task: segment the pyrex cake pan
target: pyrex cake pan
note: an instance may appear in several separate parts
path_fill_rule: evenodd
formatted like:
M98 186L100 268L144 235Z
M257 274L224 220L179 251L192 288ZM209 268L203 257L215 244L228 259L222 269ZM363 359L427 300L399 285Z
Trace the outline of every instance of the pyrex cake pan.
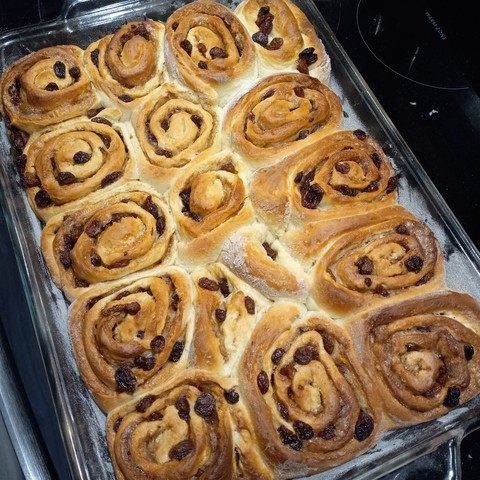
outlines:
M4 206L19 265L23 272L24 285L41 351L43 355L73 478L98 479L114 478L105 439L105 416L98 408L81 380L71 350L67 326L67 303L62 294L52 282L41 257L39 242L42 225L34 215L18 182L5 126L2 122L0 129L1 180ZM330 86L340 98L345 112L344 125L346 129L363 129L379 142L390 157L400 177L399 203L411 211L434 231L444 253L447 285L453 289L467 292L480 300L480 255L384 112L310 0L295 1L315 26L332 61L332 74ZM69 0L57 21L5 33L0 38L0 56L1 74L15 60L33 51L49 46L75 43L83 48L127 21L149 18L163 21L186 1L125 1L94 8L90 1ZM458 473L459 444L464 434L479 426L480 396L469 403L432 422L391 432L384 436L373 449L357 459L313 478L345 479L350 478L377 478L433 451L444 457L442 466L450 477ZM221 2L234 9L238 2Z

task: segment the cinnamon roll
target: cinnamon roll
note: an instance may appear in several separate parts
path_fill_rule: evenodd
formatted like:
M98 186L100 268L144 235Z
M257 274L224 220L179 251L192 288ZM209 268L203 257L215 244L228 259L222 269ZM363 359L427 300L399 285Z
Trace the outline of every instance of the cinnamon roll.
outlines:
M468 401L480 392L480 306L476 300L468 295L452 291L441 291L395 303L363 314L349 320L349 327L357 340L356 345L360 359L378 388L387 412L399 426L418 423L433 419Z
M321 41L318 37L314 28L305 15L297 6L287 0L244 0L237 8L235 12L247 28L256 46L259 63L259 71L262 76L281 72L296 71L310 75L317 78L324 83L328 83L330 72L330 60Z
M265 165L314 143L319 139L339 128L341 120L342 108L339 100L335 93L317 79L303 74L288 73L270 76L262 80L241 97L227 112L223 130L227 145L230 141L232 148L238 149L245 158L255 166Z
M311 273L313 286L312 290L313 298L321 308L337 318L362 309L371 308L379 304L421 294L444 287L444 261L439 245L432 231L401 206L393 206L366 214L311 224L306 229L287 232L284 239L286 243L307 265L315 263Z
M373 445L384 426L381 404L374 386L362 368L356 356L352 341L346 331L326 316L317 312L306 313L306 309L295 304L278 302L267 311L254 331L241 362L239 372L240 394L246 403L265 455L275 466L279 478L289 478L307 475L327 469L344 462L364 452Z
M55 282L70 300L78 296L91 286L118 279L137 272L143 272L170 261L173 255L174 229L173 221L166 205L154 190L138 182L128 182L117 189L102 197L96 197L96 203L86 203L81 209L52 217L43 229L41 241L41 249L48 268Z
M197 292L195 330L191 354L193 364L198 368L210 370L228 376L232 375L259 316L267 306L269 302L256 291L242 281L221 263L214 263L195 271L193 277Z
M134 114L133 122L143 155L140 156L139 163L142 179L156 186L159 190L164 191L170 187L177 176L188 163L200 154L210 155L219 149L219 141L218 128L219 121L217 109L201 101L197 95L173 83L167 83L151 97L138 113Z
M170 73L210 101L223 106L247 84L256 78L256 67L255 48L246 29L233 12L226 7L211 0L200 0L178 8L168 19L166 25L166 63Z
M41 49L21 58L10 66L3 76L0 87L2 104L1 113L8 117L12 126L30 133L42 127L63 121L84 114L98 104L98 99L82 64L83 49L69 44Z
M362 214L396 203L398 180L388 158L375 140L361 130L336 132L307 147L300 152L289 157L280 163L257 171L252 182L251 195L253 204L266 221L286 228L291 220L297 223L309 223L317 220Z
M25 187L31 207L40 218L45 221L56 214L80 207L85 202L85 198L93 193L107 191L131 179L136 177L136 168L126 141L128 137L121 124L113 124L104 118L105 123L89 121L85 116L59 124L31 139L25 148L21 157L17 159L21 183Z
M87 71L96 87L106 94L105 103L118 106L125 110L133 110L139 107L147 95L163 84L165 78L164 65L164 27L162 23L150 20L130 22L122 26L113 33L94 42L86 49L84 57Z
M170 192L169 197L171 209L178 226L181 238L178 247L179 255L185 263L193 265L210 261L215 261L225 240L241 226L253 221L253 210L247 195L246 185L247 179L247 170L236 154L229 151L224 151L211 156L203 155L183 170Z
M160 267L153 276L118 282L110 286L94 287L77 299L70 308L70 332L74 355L84 382L101 408L106 412L138 395L144 393L185 369L194 325L193 310L194 294L189 276L179 267Z
M152 478L178 479L199 478L212 480L241 478L254 479L270 479L271 474L253 445L245 443L247 423L242 422L237 412L240 408L236 385L232 379L222 378L200 370L193 370L153 390L148 394L111 412L107 421L107 440L117 479L133 480L147 477ZM256 439L252 432L250 439Z
M220 260L224 263L237 275L268 298L273 300L283 298L294 298L301 301L305 301L309 294L309 282L302 268L289 254L283 246L268 230L263 224L256 223L251 226L244 227L228 238L221 251Z

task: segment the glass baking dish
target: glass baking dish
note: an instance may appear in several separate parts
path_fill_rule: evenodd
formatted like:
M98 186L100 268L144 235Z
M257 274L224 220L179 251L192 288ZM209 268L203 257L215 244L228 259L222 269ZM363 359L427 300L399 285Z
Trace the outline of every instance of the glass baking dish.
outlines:
M42 226L31 210L18 182L5 126L2 121L0 128L0 181L3 192L2 201L41 351L57 410L57 414L73 478L90 479L114 478L105 439L105 416L98 408L81 380L71 350L67 326L68 304L49 276L41 256L39 242ZM445 255L447 284L450 288L467 292L480 300L480 254L466 234L336 39L316 7L311 0L295 0L297 4L314 24L331 58L332 66L331 87L340 98L345 112L344 125L346 129L362 128L378 141L392 160L400 177L399 202L428 224L435 234ZM412 466L415 459L427 455L436 455L447 478L460 477L459 449L461 440L465 434L480 426L480 396L467 404L432 422L387 433L368 453L325 473L311 477L317 479L378 478L407 464ZM163 21L186 1L153 0L110 2L92 2L84 0L68 0L60 16L56 21L7 32L0 36L0 74L15 60L33 51L52 45L75 44L85 48L93 41L110 33L124 22L146 18ZM238 2L221 1L233 10Z

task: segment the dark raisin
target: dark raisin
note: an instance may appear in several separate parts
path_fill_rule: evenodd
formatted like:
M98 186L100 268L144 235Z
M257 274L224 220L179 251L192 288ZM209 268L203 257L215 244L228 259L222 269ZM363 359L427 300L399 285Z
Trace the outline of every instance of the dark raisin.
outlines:
M220 167L220 170L226 171L233 174L237 173L237 171L234 164L232 162L228 162Z
M288 421L290 420L289 411L289 410L286 404L281 401L278 401L277 404L277 409L281 416L284 420Z
M245 296L244 301L245 307L247 311L250 315L253 315L255 312L255 302L251 297L247 296Z
M267 14L269 14L270 10L270 7L268 6L262 6L259 10L257 14L257 18L255 22L258 27L262 24Z
M474 348L472 345L468 344L467 343L464 347L464 355L466 360L468 361L472 359L474 355Z
M227 312L225 309L221 309L219 308L215 310L215 317L218 322L222 322L225 321Z
M141 330L137 330L136 335L136 337L140 339L144 339L145 335L145 330L143 329L139 329Z
M93 109L89 109L87 112L87 117L90 119L98 115L103 109L103 107L98 107L100 108Z
M175 406L178 412L179 417L184 421L188 423L190 420L190 406L188 401L186 397L179 397L175 403Z
M29 139L30 135L26 132L22 130L16 128L13 132L13 143L16 148L21 151L24 149Z
M363 441L367 439L372 433L374 429L374 422L373 417L368 414L362 410L361 410L357 421L355 427L355 436L358 441Z
M364 282L367 287L371 287L373 282L372 282L371 278L368 277L364 279Z
M395 175L388 180L386 191L387 195L388 194L396 190L398 186L398 179Z
M115 375L115 379L117 386L117 390L120 392L126 392L131 393L135 392L137 379L129 366L123 365L116 370Z
M312 427L306 423L301 421L296 420L298 421L294 421L293 426L296 433L301 440L309 440L313 438L314 436L314 431Z
M26 167L27 157L25 154L20 154L22 155L18 155L15 159L15 163L17 170L20 175L23 175L24 172Z
M297 69L300 73L307 74L309 73L307 60L303 58L299 58L299 59L297 63Z
M295 86L297 87L294 87L294 92L296 95L297 96L303 98L305 97L305 93L303 88L299 86Z
M367 133L360 129L356 129L358 130L354 130L353 133L359 140L365 140L367 137Z
M207 69L207 63L204 61L200 61L199 60L198 65L199 68L204 70Z
M195 114L190 117L193 123L199 128L201 128L203 121L201 117Z
M224 397L227 401L227 402L231 404L235 404L238 403L239 399L239 394L233 389L229 389L224 392Z
M50 92L54 91L58 91L59 89L58 85L54 82L51 82L46 85L45 90Z
M62 250L59 257L60 261L65 269L66 269L70 268L72 263L69 250Z
M261 393L261 394L265 394L268 392L269 386L269 381L268 376L266 372L262 370L257 376L257 384Z
M317 435L324 440L330 440L334 438L335 436L335 427L336 426L332 425L326 428Z
M129 103L133 101L134 99L134 98L128 95L124 94L125 95L121 95L117 98L121 101L125 103Z
M460 388L456 387L449 387L447 391L447 393L443 402L443 405L448 408L454 408L458 406L460 402L460 396L461 392Z
M373 273L374 269L374 264L372 260L367 256L361 256L355 263L355 267L356 265L358 269L358 273L362 275L370 275Z
M104 188L109 185L115 182L122 177L123 173L122 171L116 171L109 174L101 180L101 187Z
M218 283L220 290L220 291L225 298L229 296L231 292L230 291L229 285L227 279L222 277L222 278L219 279Z
M173 460L181 461L193 451L194 447L193 443L189 438L180 442L174 446L169 450L169 458Z
M142 23L136 26L133 32L136 35L142 36L148 40L149 38L149 33L146 25Z
M350 171L350 167L348 163L340 162L339 162L335 164L335 170L343 174L345 174L349 172Z
M178 341L174 343L172 350L169 357L169 361L171 362L175 362L179 361L183 353L184 349L184 343L180 341Z
M66 67L64 63L60 61L56 61L53 67L53 69L55 74L58 78L62 79L66 77Z
M156 354L160 353L164 350L166 341L165 342L165 338L161 335L157 335L151 340L150 345L151 350Z
M119 430L121 422L122 422L123 418L119 418L114 422L113 429L115 433Z
M379 154L375 152L370 155L370 156L372 160L377 168L381 168L380 167L382 163L382 160Z
M200 42L200 43L197 44L197 48L200 53L205 56L206 51L207 53L207 49L206 45Z
M41 187L41 182L39 178L35 173L29 172L25 172L21 177L21 182L23 187L26 188Z
M294 179L294 183L298 183L297 184L301 182L303 177L303 172L301 171L297 173Z
M194 409L197 414L203 418L210 417L215 411L216 406L216 402L215 398L211 393L207 392L203 392L197 399L194 405Z
M89 120L95 123L103 124L111 127L113 126L111 122L105 118L104 117L96 116L92 118Z
M429 333L431 331L430 328L431 327L425 326L418 326L416 327L417 331L424 333Z
M299 58L301 59L305 59L307 63L308 67L309 66L313 64L318 60L318 55L313 51L316 50L312 47L308 47L299 53Z
M145 413L151 406L154 403L156 399L157 398L153 395L148 395L144 397L137 403L137 404L135 408L136 411L140 413Z
M415 343L414 342L410 342L405 345L405 347L407 352L416 351L420 350L419 349L419 346Z
M363 189L363 192L373 192L378 191L379 187L379 185L377 181L371 181L368 186Z
M420 286L425 284L432 279L434 275L433 272L428 272L427 274L422 277L419 281L415 283L415 286Z
M91 158L91 154L81 151L79 151L75 153L73 157L73 160L75 164L84 164L88 162Z
M98 254L94 252L92 252L90 258L91 264L95 267L99 267L102 265L102 261Z
M173 153L167 150L160 148L156 148L155 151L156 154L160 156L164 156L167 158L171 158L173 157Z
M388 291L387 290L384 285L380 284L379 284L375 287L374 292L374 293L379 295L383 297L388 297L389 295Z
M419 273L423 267L423 260L421 257L417 256L413 256L411 257L405 261L405 266L409 272Z
M268 44L268 36L264 33L260 31L258 31L252 35L252 40L256 43L264 47Z
M294 450L299 451L303 448L303 444L296 434L291 431L287 428L285 426L281 425L277 430L283 443L288 446Z
M449 378L447 368L444 366L443 366L439 368L438 374L436 380L437 383L442 386L446 385L447 382Z
M269 89L268 91L263 94L261 100L263 101L271 97L275 94L275 89Z
M302 140L306 138L307 138L310 133L309 130L305 129L301 130L300 130L297 137L297 140Z
M53 202L49 195L47 191L46 191L42 189L36 193L35 197L35 202L38 208L46 208L54 204L53 203Z
M140 311L141 307L139 303L137 302L130 302L125 304L124 305L124 310L126 314L135 315Z
M237 447L236 446L234 450L235 454L235 461L237 465L238 467L240 463L240 453Z
M324 191L318 184L315 183L308 186L302 194L301 200L302 206L309 209L313 209L317 208L320 203L323 199Z
M103 229L101 222L98 220L94 220L86 227L85 231L88 236L93 239L97 238L101 233Z
M210 49L210 52L209 52L212 59L221 58L227 58L228 56L227 52L223 49L219 47L214 47Z
M278 365L285 354L286 353L284 349L282 348L278 348L274 350L271 356L272 363L276 365Z
M185 39L180 42L180 46L183 50L187 52L188 55L192 55L191 54L193 47L191 43L188 39Z
M179 22L174 22L171 27L173 31L177 31L175 30L177 29L179 24L177 23Z
M313 360L318 360L319 354L317 349L314 345L308 344L298 348L294 353L293 358L295 362L301 365L305 365L309 364Z
M162 413L158 411L155 411L151 413L147 418L148 421L159 421L163 419L163 415Z
M330 355L332 354L334 350L335 344L331 337L325 334L320 335L322 336L323 345L326 352Z
M269 44L265 45L264 44L264 48L270 51L275 50L277 50L281 48L284 42L284 41L282 38L276 37L272 39Z
M75 66L69 69L69 74L74 80L76 82L78 81L81 75L81 72L79 67Z
M60 172L56 178L58 183L61 185L70 185L74 183L75 183L76 179L75 175L70 172L66 171L67 172Z
M263 21L259 27L261 32L267 35L268 35L272 32L273 28L273 23L274 17L275 16L270 13L265 16Z
M403 224L401 224L396 228L396 232L400 234L405 235L409 234L409 231L407 226Z
M198 284L200 287L206 290L213 291L217 291L219 290L219 286L217 282L206 277L203 277L199 279Z
M75 287L80 288L85 288L89 287L89 283L82 279L77 277L75 277L74 281Z
M354 197L359 193L358 190L352 188L347 185L343 184L336 186L336 190L340 192L341 194L345 196Z

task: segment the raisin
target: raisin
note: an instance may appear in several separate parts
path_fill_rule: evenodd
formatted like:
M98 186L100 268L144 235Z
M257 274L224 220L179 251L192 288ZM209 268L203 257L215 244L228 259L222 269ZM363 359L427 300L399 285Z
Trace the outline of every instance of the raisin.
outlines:
M348 163L340 162L339 162L335 164L335 170L343 174L345 174L349 172L350 171L350 167Z
M129 103L133 101L134 99L134 98L128 95L124 94L125 95L121 95L117 98L121 101L125 103Z
M252 35L252 41L264 47L268 44L268 36L264 33L260 31L258 31Z
M250 297L249 296L245 296L244 301L245 307L247 311L250 315L253 315L255 312L255 304L254 300Z
M197 44L197 48L200 53L205 56L206 51L207 53L207 47L201 42Z
M419 281L415 283L415 286L420 286L424 284L425 284L432 279L434 275L433 272L428 272L427 274L422 277Z
M326 428L317 435L324 440L330 440L334 438L335 436L335 427L336 426L332 425Z
M113 429L115 433L119 430L121 422L122 422L123 418L119 418L114 422Z
M225 50L219 47L214 47L210 49L210 52L209 52L212 59L221 58L227 58L228 56L227 52L225 52Z
M179 25L178 22L174 22L171 27L173 31L177 31L175 30L177 29Z
M98 237L101 233L103 229L101 222L98 220L94 220L86 227L85 231L88 236L93 239L98 238Z
M102 261L100 257L94 252L92 253L91 254L90 261L91 263L94 267L98 267L102 265Z
M364 140L367 138L367 133L360 129L356 129L358 130L353 131L353 133L358 139L363 141Z
M227 279L222 277L222 278L219 279L218 283L220 290L220 291L225 298L229 296L231 292L230 291L229 285Z
M91 158L91 154L81 151L79 151L75 153L73 157L73 160L75 164L84 164L88 162Z
M219 286L217 282L206 277L203 277L199 279L198 284L201 288L210 291L217 291L219 290Z
M296 433L301 440L309 440L313 438L314 436L314 431L312 427L306 423L298 420L293 422L293 426Z
M305 365L309 364L313 360L318 360L319 356L317 348L314 345L308 344L298 348L295 352L293 356L295 362L301 365Z
M34 198L36 204L38 208L46 208L54 204L50 197L47 191L40 189L36 194Z
M81 76L81 72L79 67L75 66L69 69L69 75L73 78L75 82L77 82Z
M259 10L257 16L257 18L255 22L258 27L262 24L267 14L269 14L270 10L270 7L268 6L262 6Z
M274 350L271 356L272 363L276 365L278 365L285 354L286 353L284 349L282 348L278 348Z
M302 140L306 138L307 138L310 133L309 130L305 129L301 130L300 130L297 137L297 140Z
M184 343L180 341L178 341L174 343L172 350L169 357L169 361L174 362L175 362L179 361L183 353L184 349Z
M155 411L151 413L147 418L148 421L159 421L163 419L163 415L162 413L158 411Z
M372 282L371 278L368 278L368 277L364 279L364 282L367 287L371 287L373 282Z
M336 187L337 192L338 191L343 195L345 196L354 197L359 193L358 190L352 188L347 185L343 184Z
M363 441L367 439L372 433L374 429L374 421L372 416L361 410L357 421L355 427L355 436L358 441Z
M261 100L263 101L271 97L275 94L275 89L269 89L268 91L264 93Z
M90 55L92 63L97 67L98 67L99 53L99 49L97 48L93 50Z
M90 119L98 115L103 109L103 107L98 107L100 108L93 109L89 109L87 112L87 117Z
M199 68L204 70L207 69L207 63L204 61L200 61L199 60L198 65Z
M303 177L303 172L301 171L297 173L294 179L294 183L298 183L297 184L301 182Z
M109 174L102 179L101 183L101 187L104 188L109 185L115 182L120 178L122 177L123 173L122 171L116 171Z
M181 461L193 451L194 447L193 443L189 438L180 442L174 446L169 450L169 458L173 460Z
M264 48L270 51L275 50L277 50L281 48L284 42L284 41L282 38L276 37L272 39L269 44L265 45L264 44Z
M216 406L216 402L215 398L211 393L207 392L203 392L197 399L194 405L194 409L197 414L203 418L210 417L215 411Z
M297 87L294 87L294 92L296 96L303 98L305 97L305 93L303 88L299 86L295 86Z
M373 273L374 269L374 264L372 260L367 256L361 256L355 263L355 267L356 265L358 269L358 273L362 275L370 275Z
M65 269L66 269L70 268L72 263L71 260L70 253L68 250L64 250L60 252L59 259Z
M307 74L309 73L308 66L306 59L300 58L299 59L297 63L297 69L300 73Z
M380 284L379 284L375 287L374 292L374 293L379 295L383 297L388 297L389 295L388 291L387 290L384 285Z
M382 160L379 154L375 152L370 155L370 156L372 160L377 168L381 168L380 167L382 163Z
M122 365L116 370L115 375L115 379L117 386L117 390L120 392L124 392L133 393L136 388L137 378L129 367L125 365Z
M395 175L388 180L386 191L387 195L388 194L396 190L398 186L398 179Z
M371 181L368 186L363 189L363 192L373 192L378 191L379 187L379 185L377 181Z
M266 372L262 370L257 376L257 384L262 395L266 394L268 392L269 388L269 381L268 376Z
M20 175L23 175L24 172L26 167L27 157L25 154L21 154L15 158L15 163L17 170Z
M461 393L460 388L456 387L449 387L447 391L447 393L443 402L443 405L448 408L454 408L458 406L460 402L460 395Z
M75 175L70 172L66 171L67 172L60 172L56 178L58 183L63 186L64 185L70 185L74 183L75 183L76 179Z
M278 401L277 404L277 409L281 416L284 420L288 421L290 420L288 407L282 401Z
M180 42L180 46L188 55L192 55L191 54L193 47L191 43L188 39L185 39Z
M415 273L419 273L423 267L423 260L421 257L417 256L413 256L411 257L405 261L405 267L406 267L408 271Z
M53 67L53 69L55 74L58 78L62 79L66 77L66 67L64 63L60 61L56 61Z
M89 120L95 123L103 124L111 127L113 126L111 122L105 118L104 117L96 116L92 118Z
M139 303L137 302L132 302L124 304L124 310L126 314L135 315L140 311L141 307Z
M330 355L332 354L334 350L335 344L331 337L327 335L324 334L320 335L322 336L323 345L326 352Z
M215 317L217 321L221 322L225 321L226 317L226 313L227 313L225 309L216 309L215 312Z
M13 141L14 145L18 150L22 151L25 147L29 139L30 135L22 130L18 129L15 129L13 135Z
M184 421L188 423L190 420L190 406L188 401L186 397L179 397L175 403L175 408L177 409L179 417Z
M161 335L157 335L151 340L150 345L151 350L156 354L159 354L164 350L166 341L165 342L165 338Z
M405 347L407 352L416 351L418 351L420 347L415 343L414 342L410 342L405 345Z
M193 123L199 128L201 128L203 121L201 117L195 114L190 117Z
M29 172L25 172L21 177L21 181L23 188L41 187L41 182L39 178L35 173Z
M472 345L468 344L467 343L464 347L464 355L466 360L468 361L472 359L474 355L474 348Z
M302 194L301 200L302 206L309 209L313 209L317 208L320 203L323 199L324 191L318 184L315 183L308 186Z
M235 404L238 403L239 399L239 394L233 389L229 389L224 392L224 397L227 401L227 402L231 404Z
M136 411L140 413L145 413L151 406L154 403L156 399L157 398L153 395L148 395L144 397L137 403L137 404L135 408Z
M291 431L287 428L285 426L281 425L277 430L283 443L288 446L294 450L299 451L303 448L303 444L296 434Z
M449 377L448 376L448 372L446 367L444 366L443 366L439 368L439 371L437 376L436 381L439 385L444 386L447 382Z
M405 235L409 234L409 231L407 226L403 224L401 224L396 228L396 232L400 234Z
M144 25L143 23L136 26L133 32L136 35L142 36L148 40L149 38L149 33L147 28L145 24Z
M46 85L45 90L50 92L54 91L58 91L59 89L58 85L54 82L50 82Z
M160 156L164 156L167 158L171 158L173 157L173 153L164 149L160 148L156 148L155 151L156 154Z
M302 59L306 60L308 66L312 65L313 64L318 60L318 55L313 51L316 50L312 47L308 47L299 53L299 58Z

